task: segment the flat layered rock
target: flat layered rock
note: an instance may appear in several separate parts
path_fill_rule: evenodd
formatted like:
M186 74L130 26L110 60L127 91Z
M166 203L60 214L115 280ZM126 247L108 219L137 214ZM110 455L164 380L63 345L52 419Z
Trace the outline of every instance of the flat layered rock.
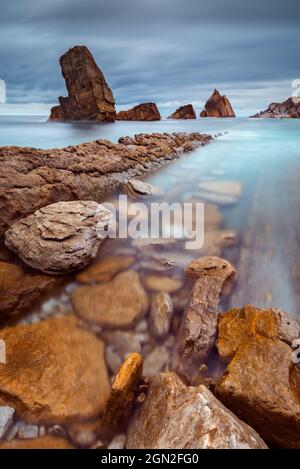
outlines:
M183 316L177 337L172 359L172 368L180 375L184 376L188 381L193 382L197 377L200 365L203 364L214 344L217 331L217 321L218 315L217 310L222 293L233 279L235 275L235 269L225 260L213 257L205 257L193 262L187 267L187 270L196 280Z
M113 221L113 214L103 206L92 201L74 201L70 202L60 202L42 208L31 215L14 224L5 234L5 245L17 254L23 262L34 268L46 273L59 274L70 272L85 267L96 255L99 247L106 237L109 227Z
M33 148L11 147L0 147L0 163L1 167L0 182L0 236L4 233L13 222L33 213L40 208L59 201L78 200L88 200L101 201L104 194L128 180L157 168L176 158L183 152L191 151L211 140L211 136L197 133L185 134L186 133L162 134L137 135L133 138L121 138L118 144L104 140L100 140L60 149L39 150Z
M115 256L107 256L101 259L101 260L90 266L78 274L77 274L76 278L79 282L84 283L98 283L105 282L111 280L119 271L125 270L133 264L135 260L133 256Z
M142 406L135 414L129 424L126 445L126 449L251 449L268 448L258 434L250 427L235 416L219 402L205 386L193 387L186 387L174 373L161 373L152 382L147 396Z
M104 344L89 332L78 327L76 318L72 315L64 317L57 317L37 324L5 328L0 331L0 339L4 340L6 345L6 364L0 364L0 383L1 403L7 405L13 405L19 415L29 422L35 422L44 421L55 424L95 417L103 412L110 393L110 384L104 358Z
M256 429L265 440L285 448L298 448L300 444L300 401L299 397L300 383L300 370L292 361L293 350L288 344L299 335L299 327L293 318L288 318L287 314L273 310L261 310L248 306L240 309L235 309L221 315L219 323L219 334L217 346L221 356L231 360L223 376L217 384L215 391L218 398L229 408L245 421Z
M207 101L204 110L200 113L200 117L235 117L235 114L230 103L230 102L226 96L222 96L216 88L213 93Z
M131 327L146 313L148 306L148 297L143 287L140 282L138 274L133 271L127 271L117 275L111 282L104 283L97 286L85 286L76 288L72 296L72 301L79 316L88 322L95 323L108 328L127 328Z
M141 121L156 121L161 119L159 111L155 103L142 103L128 110L118 112L116 116L116 120L120 120Z
M41 437L26 440L18 439L14 439L8 442L3 442L5 443L0 444L0 449L30 449L74 449L74 448L69 441L63 438L56 437L49 435Z
M192 104L188 104L180 107L174 112L169 116L169 119L196 119L196 114Z

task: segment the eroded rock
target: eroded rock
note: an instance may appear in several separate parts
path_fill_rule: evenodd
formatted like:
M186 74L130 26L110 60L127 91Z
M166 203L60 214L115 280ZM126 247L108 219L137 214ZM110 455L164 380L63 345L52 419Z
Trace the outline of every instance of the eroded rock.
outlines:
M188 104L180 107L174 112L169 116L169 119L196 119L196 114L192 104Z
M200 117L235 117L235 114L230 103L228 99L225 95L222 97L218 90L215 89L212 95L207 101L205 105L205 109L200 113Z
M161 194L161 193L160 189L147 182L143 182L137 179L129 179L123 186L123 187L127 194L134 197L135 198L144 198L157 196Z
M300 118L300 101L298 97L293 97L295 98L290 97L285 101L281 103L271 103L265 111L262 111L250 117L253 118Z
M142 103L128 110L118 112L116 116L116 120L120 120L141 121L156 121L161 119L159 111L155 103Z

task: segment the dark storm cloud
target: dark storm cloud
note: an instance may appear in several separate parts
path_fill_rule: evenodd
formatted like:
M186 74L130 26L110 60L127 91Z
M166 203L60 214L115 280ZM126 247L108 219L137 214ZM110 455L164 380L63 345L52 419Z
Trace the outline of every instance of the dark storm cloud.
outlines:
M219 87L231 97L237 109L263 107L270 99L275 100L290 92L288 83L299 76L299 22L300 4L294 0L254 0L247 2L236 0L81 0L0 0L0 78L6 79L9 101L16 103L54 103L65 91L57 60L64 51L75 44L85 44L90 48L113 90L118 104L125 105L146 100L154 100L162 104L167 103L191 101L201 104L213 87ZM280 95L270 97L274 91Z

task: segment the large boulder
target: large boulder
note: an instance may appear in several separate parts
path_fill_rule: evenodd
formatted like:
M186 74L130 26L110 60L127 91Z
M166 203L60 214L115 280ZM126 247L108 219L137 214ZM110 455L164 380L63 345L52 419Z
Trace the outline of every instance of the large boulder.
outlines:
M75 201L71 202L60 202L42 208L33 214L15 223L5 234L5 245L16 253L25 263L34 268L50 274L60 274L77 270L87 265L96 255L100 245L107 236L107 232L113 221L113 214L103 206L92 201Z
M72 121L77 120L114 121L116 115L114 98L112 92L107 83L104 76L87 47L83 46L75 46L64 54L60 59L62 74L65 80L68 93L68 98L59 97L60 106L53 107L51 111L50 120L67 120Z
M267 448L260 436L250 427L235 416L220 403L205 386L193 387L188 387L183 384L176 374L168 372L159 374L152 382L146 399L141 408L137 410L128 427L126 448L131 449L235 449Z
M219 91L215 89L212 95L207 101L205 105L205 109L200 113L200 117L235 117L235 114L230 103L230 102L226 96L222 96Z
M223 358L231 360L223 376L219 381L215 389L216 395L224 404L246 422L255 428L266 441L287 448L300 448L300 370L292 361L293 350L290 345L294 339L299 338L299 325L293 318L278 310L261 310L250 306L246 307L232 310L220 316L218 327L219 331L217 346L220 354Z
M290 98L285 101L281 103L271 103L265 111L262 111L253 115L249 117L253 118L300 118L300 98Z
M121 111L117 113L116 120L120 120L141 121L156 121L161 119L159 111L155 103L143 103L136 106L126 111Z
M169 119L184 119L182 120L189 119L196 119L196 114L192 104L188 104L180 107L174 112L169 116Z

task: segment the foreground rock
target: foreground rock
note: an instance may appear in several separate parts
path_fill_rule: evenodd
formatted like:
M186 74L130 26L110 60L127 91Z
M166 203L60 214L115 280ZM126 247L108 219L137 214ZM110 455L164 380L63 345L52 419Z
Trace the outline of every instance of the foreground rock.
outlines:
M274 310L260 310L253 307L247 306L239 309L235 309L221 315L219 323L219 337L216 345L222 357L232 359L226 370L224 375L216 386L216 394L218 398L241 418L255 428L265 440L285 448L298 448L300 444L300 402L299 398L300 382L300 370L292 361L293 349L288 345L294 339L299 337L299 325L284 313Z
M37 422L44 421L55 424L95 417L103 412L110 393L110 384L104 358L104 345L94 335L78 327L76 318L72 315L65 317L59 317L38 323L38 324L5 328L0 331L0 338L6 342L6 364L0 364L0 382L1 404L12 405L20 416L29 422Z
M124 189L127 194L134 197L135 198L141 198L157 196L161 194L161 191L150 183L143 182L136 179L131 179L127 181L126 182L123 186Z
M109 328L127 328L131 327L146 313L148 306L148 297L140 282L138 274L132 270L118 274L112 281L94 287L88 286L78 287L73 293L72 298L75 308L79 316L86 321L100 325Z
M287 100L281 103L271 103L267 109L249 117L254 118L300 118L300 102L299 98L288 98Z
M75 46L63 55L60 59L62 74L65 80L68 93L68 98L59 97L60 106L55 106L51 111L50 120L68 120L72 121L77 120L109 121L113 122L116 116L115 103L112 92L107 83L103 74L97 65L90 51L84 46Z
M235 117L235 114L230 103L228 99L225 95L223 97L219 92L219 91L215 89L212 95L207 101L205 105L205 109L200 113L200 117Z
M197 377L200 365L203 364L214 344L217 330L217 310L222 293L228 286L235 276L235 271L230 263L222 259L214 257L205 257L191 263L187 268L187 272L191 274L193 278L197 278L193 288L181 322L172 359L172 368L180 375L184 376L189 382L193 382Z
M74 449L74 448L69 441L63 438L56 437L49 435L38 438L29 439L27 440L15 439L11 441L0 444L0 449L60 449Z
M128 430L126 448L131 449L234 449L266 448L265 443L254 430L236 417L219 402L205 386L193 387L186 387L174 373L162 373L155 378L151 384L148 395L140 410L136 412L129 425Z
M116 120L141 121L155 121L162 120L158 109L155 103L143 103L128 110L118 112L116 116Z
M36 306L41 299L56 286L59 284L59 279L54 277L26 272L19 266L6 262L0 262L0 318L5 319L12 316L18 316Z
M103 206L92 201L74 201L72 202L60 202L42 208L31 215L14 224L5 234L5 243L7 247L15 252L25 263L34 268L50 274L60 274L80 269L87 265L96 255L101 242L106 238L108 229L113 222L113 214Z
M174 112L169 116L169 119L196 119L196 114L192 104L188 104L180 107Z
M78 274L76 278L79 282L84 283L98 283L110 281L119 271L125 270L133 264L135 260L133 256L125 256L108 256L103 258L99 261L89 267Z
M33 148L5 147L0 148L0 163L1 167L0 182L0 235L2 235L13 222L33 213L40 208L59 201L78 200L89 200L100 201L103 195L113 188L123 183L129 179L163 165L168 161L175 159L183 152L188 152L212 140L210 136L197 133L188 134L178 133L176 134L162 134L138 135L134 138L121 138L120 143L116 144L103 140L68 147L63 149L38 150Z

